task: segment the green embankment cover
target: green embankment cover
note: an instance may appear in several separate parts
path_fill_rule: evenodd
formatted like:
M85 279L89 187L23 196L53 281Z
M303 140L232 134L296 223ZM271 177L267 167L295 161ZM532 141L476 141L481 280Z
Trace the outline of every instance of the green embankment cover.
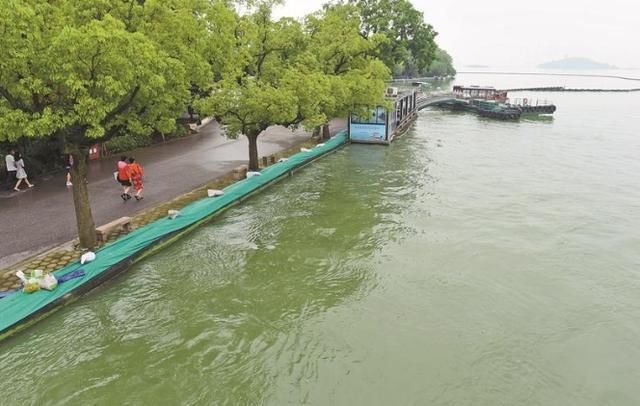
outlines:
M115 265L133 256L168 235L187 228L203 220L287 173L344 144L347 140L346 132L341 132L323 145L317 146L309 151L297 153L284 162L278 163L264 169L261 176L255 176L233 184L224 189L224 195L213 198L206 198L196 201L181 209L179 216L174 219L163 218L138 229L97 251L95 261L84 265L75 262L55 272L54 275L59 276L80 268L85 271L85 276L67 281L52 292L41 290L31 294L19 292L0 300L0 333L6 333L26 318L79 287L87 283Z

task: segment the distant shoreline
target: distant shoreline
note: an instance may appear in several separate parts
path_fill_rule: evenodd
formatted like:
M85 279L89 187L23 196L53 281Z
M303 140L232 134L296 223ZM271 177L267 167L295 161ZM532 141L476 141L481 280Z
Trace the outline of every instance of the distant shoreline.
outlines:
M537 66L537 68L544 69L576 70L616 70L618 67L604 63L592 60L593 59L582 57L566 57L563 59L546 62Z
M633 81L640 81L640 78L636 78L614 75L592 74L563 73L553 73L531 72L510 72L488 71L458 71L457 74L482 74L505 75L521 75L544 76L557 76L580 77L609 78L619 79Z

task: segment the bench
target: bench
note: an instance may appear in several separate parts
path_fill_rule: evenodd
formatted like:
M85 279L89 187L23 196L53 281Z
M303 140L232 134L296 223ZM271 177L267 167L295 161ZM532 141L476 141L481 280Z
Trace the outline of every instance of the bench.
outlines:
M120 228L126 231L130 231L131 221L131 217L122 217L106 224L96 228L96 237L99 242L106 242L110 234L116 229Z

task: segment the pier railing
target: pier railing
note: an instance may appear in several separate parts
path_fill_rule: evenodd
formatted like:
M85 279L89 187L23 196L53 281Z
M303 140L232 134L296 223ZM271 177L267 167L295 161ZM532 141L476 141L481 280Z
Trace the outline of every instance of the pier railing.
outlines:
M507 104L518 106L548 106L553 105L553 102L549 100L543 99L545 100L534 99L536 100L525 98L515 98L513 99L507 99Z
M427 107L457 100L456 96L452 93L448 92L419 92L416 102L417 109L421 110ZM552 106L554 105L551 100L543 99L513 98L511 98L506 100L506 104L519 107L535 107Z

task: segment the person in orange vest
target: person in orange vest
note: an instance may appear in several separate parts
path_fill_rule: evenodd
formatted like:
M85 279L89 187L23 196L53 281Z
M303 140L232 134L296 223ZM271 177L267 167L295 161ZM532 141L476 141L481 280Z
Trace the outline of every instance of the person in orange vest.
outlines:
M135 197L137 201L144 199L142 194L144 186L143 181L144 169L134 160L136 158L130 157L128 166L132 181L135 192Z

